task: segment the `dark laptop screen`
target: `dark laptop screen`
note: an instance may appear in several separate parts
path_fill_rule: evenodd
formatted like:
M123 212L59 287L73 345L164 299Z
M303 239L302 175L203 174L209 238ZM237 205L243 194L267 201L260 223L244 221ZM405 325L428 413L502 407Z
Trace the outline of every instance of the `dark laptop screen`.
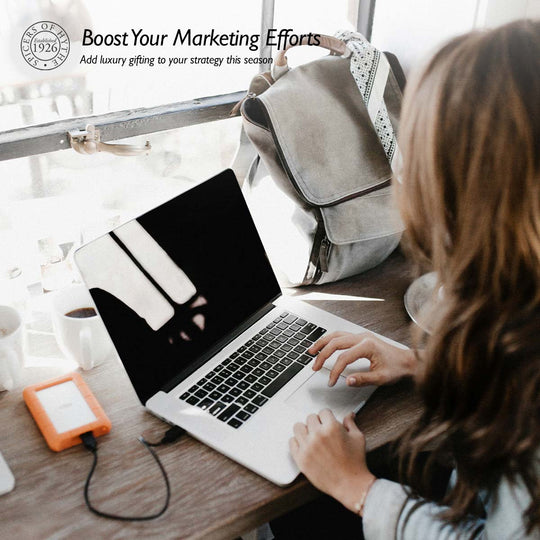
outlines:
M140 400L144 402L173 379L198 367L202 357L250 317L279 295L280 290L234 174L230 170L222 173L79 249L76 254L76 261Z

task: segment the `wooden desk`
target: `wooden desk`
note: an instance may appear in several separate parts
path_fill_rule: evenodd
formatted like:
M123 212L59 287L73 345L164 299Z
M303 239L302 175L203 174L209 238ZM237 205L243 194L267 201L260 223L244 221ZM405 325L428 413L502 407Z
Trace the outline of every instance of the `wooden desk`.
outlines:
M0 447L16 478L15 490L0 498L1 537L22 539L53 538L233 538L316 497L317 493L303 477L287 488L279 488L188 436L175 443L157 449L170 478L172 494L170 507L165 515L153 522L125 523L98 518L86 509L83 498L83 485L91 463L91 455L81 445L57 454L48 449L26 408L19 391L0 393ZM96 506L106 511L133 515L150 513L161 507L164 496L163 480L155 463L136 439L146 429L162 434L168 426L147 412L140 404L119 362L110 361L83 375L112 421L113 428L110 434L99 439L99 463L92 483L91 498ZM326 286L287 291L301 298L311 293L363 297L362 301L329 299L309 300L315 305L404 343L408 343L408 320L403 305L403 295L410 281L405 260L400 254L395 254L381 266L361 276ZM356 420L366 434L368 449L373 449L396 437L419 413L419 405L411 395L409 384L378 389Z

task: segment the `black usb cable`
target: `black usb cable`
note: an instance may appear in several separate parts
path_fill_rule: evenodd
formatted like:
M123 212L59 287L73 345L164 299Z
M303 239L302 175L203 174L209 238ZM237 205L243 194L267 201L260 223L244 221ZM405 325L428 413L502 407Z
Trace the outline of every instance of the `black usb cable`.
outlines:
M145 440L142 436L138 438L139 442L145 446L152 456L160 469L166 485L166 498L163 506L158 512L144 516L122 516L105 512L94 507L90 501L89 494L90 483L97 465L97 441L92 432L87 432L79 436L85 448L93 454L93 462L85 483L84 490L84 496L85 502L90 511L99 516L105 518L123 521L146 521L156 519L165 513L169 505L170 499L170 485L168 476L158 456L152 447L160 446L167 443L174 442L184 434L185 430L177 426L174 426L166 432L161 440L157 443L151 443Z

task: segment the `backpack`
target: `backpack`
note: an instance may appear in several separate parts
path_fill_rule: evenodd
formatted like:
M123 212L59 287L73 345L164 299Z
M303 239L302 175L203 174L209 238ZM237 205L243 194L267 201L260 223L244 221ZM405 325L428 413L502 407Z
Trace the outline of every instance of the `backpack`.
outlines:
M381 263L399 244L403 227L391 195L392 158L399 157L395 135L402 101L402 90L392 69L388 67L383 82L376 67L361 74L356 63L364 57L353 52L349 43L368 43L360 34L347 33L338 38L325 36L321 45L331 50L332 54L289 70L284 50L276 59L271 72L259 74L251 82L249 93L239 106L243 119L243 129L258 153L245 178L243 191L274 269L290 285L322 284L345 278L367 270ZM371 81L372 101L365 101L359 89L365 76L375 78ZM381 108L374 123L370 114L378 90ZM400 80L404 81L402 71L393 55L388 55ZM389 66L385 56L369 46L369 50L379 53L378 64ZM395 147L391 157L388 152L392 143Z

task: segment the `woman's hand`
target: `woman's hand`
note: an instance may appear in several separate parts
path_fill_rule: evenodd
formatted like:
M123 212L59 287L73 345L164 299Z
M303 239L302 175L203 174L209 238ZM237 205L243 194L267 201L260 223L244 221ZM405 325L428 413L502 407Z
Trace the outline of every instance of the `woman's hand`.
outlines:
M358 501L363 501L368 490L375 478L367 468L365 456L365 441L363 433L359 430L354 421L354 412L345 418L343 424L339 423L331 411L326 409L317 414L309 415L305 424L297 423L294 427L294 436L289 440L290 453L300 469L315 487L333 497L350 510L358 512Z
M401 349L385 342L369 333L355 334L344 332L335 332L324 336L314 343L307 351L311 354L317 356L312 369L318 372L323 366L325 361L337 350L346 350L338 358L330 374L329 385L333 386L347 365L361 358L367 358L370 362L370 371L355 373L347 377L347 385L352 386L381 385L394 383L401 378L414 375L417 367L417 361L414 351L407 349Z

